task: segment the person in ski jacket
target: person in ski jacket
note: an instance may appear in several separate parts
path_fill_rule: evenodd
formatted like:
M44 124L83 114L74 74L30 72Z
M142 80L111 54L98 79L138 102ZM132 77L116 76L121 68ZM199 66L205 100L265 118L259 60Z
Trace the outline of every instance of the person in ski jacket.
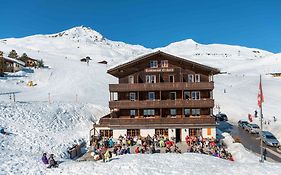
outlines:
M49 164L48 168L49 168L56 167L54 168L58 167L58 163L55 161L53 156L55 155L51 154L50 155L49 160Z
M45 153L43 153L43 155L41 159L44 164L48 164L49 162L48 161L47 154Z
M105 153L104 154L104 162L109 162L110 157L110 153L108 149L107 149Z

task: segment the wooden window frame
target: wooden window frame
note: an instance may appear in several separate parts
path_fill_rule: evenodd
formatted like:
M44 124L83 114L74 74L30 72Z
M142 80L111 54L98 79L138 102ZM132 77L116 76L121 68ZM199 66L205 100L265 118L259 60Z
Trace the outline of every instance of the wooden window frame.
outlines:
M113 130L109 129L103 129L101 130L100 131L100 136L103 137L108 137L109 138L113 136Z
M140 129L127 129L127 136L130 135L131 137L140 136Z
M161 60L161 67L163 68L167 68L168 66L168 60Z
M168 137L168 129L155 129L155 134L158 135L162 135Z

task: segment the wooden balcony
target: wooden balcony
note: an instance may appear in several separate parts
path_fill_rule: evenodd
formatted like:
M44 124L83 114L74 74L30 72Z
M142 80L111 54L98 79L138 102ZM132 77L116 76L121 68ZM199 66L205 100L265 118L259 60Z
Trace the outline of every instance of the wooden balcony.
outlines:
M116 101L109 101L109 108L112 109L134 109L153 108L213 108L214 106L214 100L212 99L203 99L199 100L157 100L133 101L128 100Z
M134 118L130 119L124 118L101 118L98 125L95 126L99 126L102 127L123 128L136 128L134 129L141 128L160 128L171 127L200 126L212 126L216 125L214 118L208 117L188 117L184 118Z
M129 84L125 83L117 84L109 84L109 91L112 92L119 92L138 91L157 91L180 90L213 90L214 88L214 83L212 82L201 82L195 83L179 82L169 83L171 82L166 82L164 83L143 83Z

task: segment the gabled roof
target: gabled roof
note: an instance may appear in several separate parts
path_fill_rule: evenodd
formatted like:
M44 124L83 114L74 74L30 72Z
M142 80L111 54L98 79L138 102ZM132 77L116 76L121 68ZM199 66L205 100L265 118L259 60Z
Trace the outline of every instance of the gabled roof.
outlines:
M129 75L142 69L142 67L138 66L141 62L145 61L145 60L157 55L165 57L165 59L170 60L174 60L179 62L181 66L186 65L192 65L192 67L196 67L196 68L204 70L209 73L214 75L220 73L220 70L216 68L211 67L192 61L173 55L169 54L159 50L159 51L154 52L144 55L120 65L117 66L108 70L107 73L119 78L124 76Z
M7 57L3 57L5 61L6 60L11 61L11 62L16 63L22 66L25 66L25 63L19 60Z

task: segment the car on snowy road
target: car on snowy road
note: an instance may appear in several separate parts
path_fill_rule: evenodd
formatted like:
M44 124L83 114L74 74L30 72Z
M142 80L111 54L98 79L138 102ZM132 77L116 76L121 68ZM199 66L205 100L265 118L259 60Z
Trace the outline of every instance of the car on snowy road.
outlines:
M260 131L260 127L256 124L247 123L249 124L245 125L245 130L252 134L258 134Z
M239 120L238 122L238 126L243 128L244 130L246 126L248 123L249 125L248 121Z
M276 139L276 138L271 132L267 131L261 131L260 134L260 136L262 140L266 145L274 147L279 147L280 145L279 141Z
M228 118L226 114L222 113L218 113L217 115L216 113L215 120L218 121L228 121Z

